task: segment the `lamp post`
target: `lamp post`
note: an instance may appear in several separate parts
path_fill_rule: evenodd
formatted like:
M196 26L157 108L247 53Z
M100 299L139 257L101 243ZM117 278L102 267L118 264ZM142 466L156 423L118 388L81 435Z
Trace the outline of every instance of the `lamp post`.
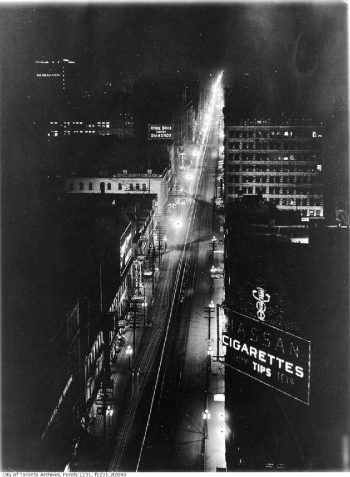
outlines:
M211 370L211 359L213 355L213 351L211 346L209 344L207 352L208 360L208 371L210 374Z
M212 260L214 260L214 253L216 248L216 244L217 240L215 235L214 234L211 241L212 251Z
M208 421L211 417L210 413L208 409L204 409L206 410L202 413L203 421L204 419L204 424L203 431L204 439L207 439L208 437Z
M143 291L143 323L145 327L146 321L146 309L147 305L146 294L145 286L144 284Z
M212 299L211 301L208 308L208 340L212 339L211 338L211 312L213 312L215 307L215 306Z
M111 433L111 420L114 413L112 406L108 405L106 411L106 416L108 416L109 417L108 422L108 435L112 434Z
M129 344L126 349L126 354L128 355L129 359L129 372L131 369L131 356L133 352L133 350L131 346Z

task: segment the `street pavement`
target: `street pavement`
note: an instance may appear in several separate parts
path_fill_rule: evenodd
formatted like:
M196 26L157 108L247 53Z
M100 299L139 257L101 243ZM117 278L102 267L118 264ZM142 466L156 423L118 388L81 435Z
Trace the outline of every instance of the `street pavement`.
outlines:
M136 330L135 346L130 364L126 349L128 345L133 346L133 329L128 330L112 370L113 390L113 406L104 426L103 416L97 416L92 429L104 447L111 471L124 470L144 470L142 463L147 461L153 463L146 470L214 471L218 468L225 468L225 446L224 401L214 401L214 394L224 394L224 377L223 366L208 357L208 345L217 354L217 332L216 309L211 320L210 333L212 341L208 343L208 319L204 309L212 299L215 305L223 300L223 279L210 279L210 268L212 264L223 267L223 254L210 254L210 241L214 232L218 239L222 238L222 229L213 212L213 203L215 187L215 161L211 160L218 155L219 137L217 111L213 114L209 131L204 139L196 163L197 178L185 187L190 199L182 210L181 216L176 212L170 216L167 224L168 250L163 256L154 295L152 296L151 278L145 280L147 303L148 321L153 322L151 327L144 326L142 318ZM160 459L161 464L152 459L152 453L158 445L158 456L164 447L164 457L169 451L164 444L170 438L172 459ZM166 437L159 451L159 436L157 446L152 445L152 429L160 429ZM159 422L160 411L177 422L168 427ZM89 470L89 456L83 456L79 470ZM212 417L205 423L202 416L206 408ZM140 445L141 449L137 463L137 450ZM171 345L177 336L178 342ZM181 290L184 295L182 305Z
M212 279L210 273L211 265L223 267L223 247L217 244L217 249L222 248L221 253L212 253L211 239L214 233L218 241L223 239L222 218L215 217L213 206L215 183L215 164L211 159L218 156L218 132L213 128L203 151L205 159L201 173L201 179L196 196L193 227L190 233L188 255L193 262L193 274L187 282L184 301L179 314L174 318L181 323L174 330L168 344L169 354L161 372L162 376L161 380L167 391L157 393L157 406L152 416L152 420L141 462L140 471L213 471L226 468L225 459L225 424L224 401L213 400L216 395L224 396L224 370L222 365L208 356L208 349L210 345L214 355L217 355L217 340L219 336L219 356L223 354L220 337L222 332L217 333L216 306L211 314L209 343L209 321L205 310L213 299L215 305L223 300L223 279ZM186 340L179 331L186 326L187 321ZM211 418L204 421L203 414L206 409ZM181 356L180 363L176 356Z

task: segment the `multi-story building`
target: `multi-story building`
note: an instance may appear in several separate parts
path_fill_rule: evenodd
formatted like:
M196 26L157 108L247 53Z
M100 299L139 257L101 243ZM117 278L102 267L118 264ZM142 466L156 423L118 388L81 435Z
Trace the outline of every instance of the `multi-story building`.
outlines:
M174 146L166 144L155 144L145 145L142 149L138 149L132 140L122 141L123 145L111 138L98 138L102 141L108 143L109 149L105 147L106 153L105 155L98 150L99 142L95 144L95 149L86 150L86 160L82 161L79 155L71 168L75 173L65 177L65 192L75 194L116 194L120 195L127 194L143 195L156 194L156 215L159 219L163 215L174 180ZM73 155L78 154L76 149Z
M266 199L275 203L279 209L300 211L303 219L307 221L309 217L323 217L323 213L322 156L322 144L324 133L324 126L305 121L281 120L282 121L262 120L241 121L232 124L225 113L225 171L224 175L225 195L226 202L230 202L243 194L253 194L260 193Z
M60 92L65 93L69 90L73 72L74 72L74 66L76 62L66 58L64 59L54 59L56 60L47 59L43 60L43 59L35 61L35 77L41 80L41 87L43 86L44 82L51 87L56 86Z
M344 336L348 336L349 282L349 229L345 227L297 226L292 212L278 210L270 203L256 197L245 196L239 201L235 201L226 207L225 228L225 328L231 342L226 341L225 372L226 450L227 470L315 470L340 469L347 465L349 425L349 346ZM275 358L265 361L265 352L271 353L281 364L286 359L305 368L304 376L296 376L291 369L280 369ZM309 243L293 240L304 231L310 236ZM264 363L262 368L255 363Z
M154 226L154 211L155 197L151 195L142 201L136 196L113 201L113 197L74 196L67 194L60 201L67 210L71 211L71 217L63 222L64 234L69 244L68 260L70 264L62 292L72 291L75 298L71 303L71 307L66 315L65 324L55 338L55 350L63 355L61 368L55 367L55 385L51 386L48 406L54 410L47 414L48 421L43 429L35 457L41 461L44 468L61 468L71 457L71 448L65 444L66 440L71 441L79 435L79 425L84 422L85 427L98 412L99 407L94 401L101 388L102 381L108 377L110 361L115 357L128 324L128 314L132 297L140 284L136 282L142 275L142 270L137 259L140 252L150 246L153 240ZM70 422L69 426L62 427L64 422ZM93 241L97 248L90 246ZM55 448L54 456L51 448Z
M95 121L86 121L88 120L80 121L75 120L73 121L50 121L48 133L47 135L49 139L58 137L67 136L97 135L98 136L115 136L121 138L134 138L134 123L132 114L120 112L116 118L108 120L107 119Z
M160 173L155 173L151 170L148 170L147 173L129 173L127 169L120 174L116 174L111 177L65 177L65 192L76 194L99 194L103 193L110 194L132 194L143 195L156 194L156 214L161 216L168 200L169 192L170 170L165 170Z

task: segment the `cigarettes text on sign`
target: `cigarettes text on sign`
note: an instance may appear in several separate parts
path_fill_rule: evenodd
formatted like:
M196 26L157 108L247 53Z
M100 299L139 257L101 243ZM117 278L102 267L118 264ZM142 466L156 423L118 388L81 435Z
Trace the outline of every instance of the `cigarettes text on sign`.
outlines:
M231 311L231 331L223 333L222 340L223 345L227 347L226 362L238 371L302 402L309 404L310 396L311 342L305 339L279 329L255 318L247 317Z

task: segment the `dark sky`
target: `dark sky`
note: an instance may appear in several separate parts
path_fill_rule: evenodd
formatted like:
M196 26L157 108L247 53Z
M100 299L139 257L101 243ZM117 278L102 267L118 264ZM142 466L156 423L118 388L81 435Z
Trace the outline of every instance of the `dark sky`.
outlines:
M342 89L347 82L346 12L347 6L342 2L328 2L298 3L238 3L153 4L112 4L83 6L78 4L67 6L10 7L2 10L5 65L19 78L29 69L34 59L40 57L69 57L79 62L84 80L101 81L112 80L117 83L121 79L158 75L160 65L164 73L189 76L203 76L223 68L228 73L226 78L232 78L247 70L253 79L264 85L264 94L273 101L277 91L283 88L283 95L288 93L304 104L311 104L322 112L328 110L335 96L343 96Z

